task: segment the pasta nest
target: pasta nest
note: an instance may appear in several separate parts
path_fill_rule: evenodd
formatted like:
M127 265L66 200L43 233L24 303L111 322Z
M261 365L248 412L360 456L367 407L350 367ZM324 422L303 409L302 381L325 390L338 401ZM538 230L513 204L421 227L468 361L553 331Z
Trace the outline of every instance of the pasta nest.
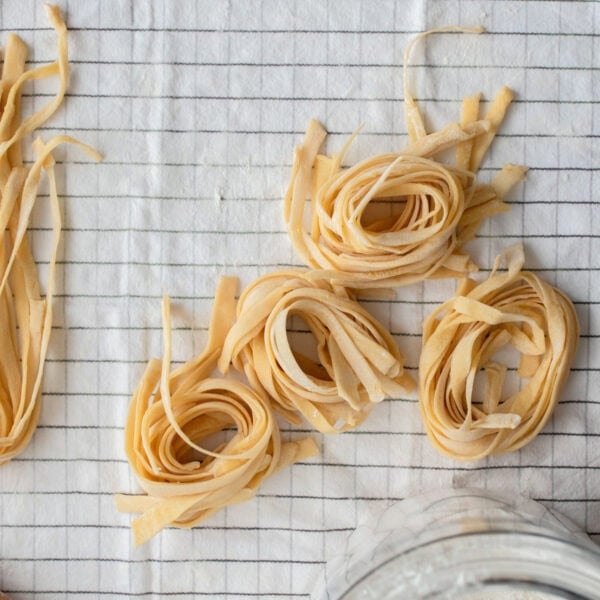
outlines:
M318 449L311 439L282 443L278 425L268 402L245 384L236 380L209 377L220 353L224 335L232 320L237 278L222 278L218 287L207 347L204 352L171 372L170 304L167 298L163 304L163 319L165 330L165 351L162 361L151 359L133 397L125 432L128 459L146 496L117 495L116 501L119 511L143 513L132 522L135 545L144 543L166 526L191 527L227 506L251 499L263 480L274 472L292 463L317 453Z
M470 279L463 281L455 297L444 303L425 320L423 332L423 345L419 368L420 389L419 401L427 433L436 447L450 457L461 460L474 460L519 449L533 439L545 425L558 400L560 390L566 380L576 350L579 328L574 306L566 295L528 271L521 271L524 262L523 247L519 244L506 250L496 260L493 271L487 280L479 284ZM528 380L518 392L501 399L507 367L493 356L507 344L522 354L517 375ZM475 385L476 375L483 369L485 385L482 402L476 402ZM508 264L507 272L497 272L500 262L504 258Z
M298 422L300 414L319 431L331 433L352 429L364 420L374 405L387 397L403 396L415 386L412 378L403 371L404 359L390 333L355 300L348 291L320 279L314 279L312 272L304 270L270 273L254 281L241 295L237 307L237 320L227 336L219 363L220 371L227 372L232 361L235 368L245 373L252 386L272 399L276 409L292 422ZM295 316L303 320L316 343L316 357L312 358L299 350L293 349L290 340L290 319Z
M465 192L458 172L435 161L419 157L393 154L383 154L364 161L327 179L316 193L315 202L316 220L321 241L319 257L323 268L332 268L350 279L379 279L389 284L390 279L406 284L427 278L448 261L458 243L457 226L464 212L466 203ZM375 203L402 206L400 213L368 219L368 210ZM463 259L465 269L470 269L466 255Z
M301 259L309 266L320 271L314 277L332 280L335 284L364 289L409 285L429 278L460 277L477 270L477 265L461 250L463 245L474 238L482 220L509 209L502 197L525 175L525 167L506 164L490 184L479 184L475 177L482 151L476 150L488 147L495 132L495 118L451 124L437 132L416 138L408 148L400 152L377 155L366 159L349 168L341 168L341 162L354 135L339 154L328 157L318 153L327 133L317 121L310 121L304 141L296 150L291 181L286 194L284 214L291 240ZM432 160L432 156L451 147L456 147L457 158L455 166ZM496 112L504 112L513 95L505 88L500 92ZM467 105L480 102L467 97ZM311 226L306 228L306 216Z

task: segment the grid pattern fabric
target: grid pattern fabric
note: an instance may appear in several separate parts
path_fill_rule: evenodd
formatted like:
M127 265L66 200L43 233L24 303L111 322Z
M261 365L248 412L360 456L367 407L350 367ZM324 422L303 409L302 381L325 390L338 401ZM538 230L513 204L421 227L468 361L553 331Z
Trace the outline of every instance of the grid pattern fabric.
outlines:
M194 598L307 598L317 574L359 522L396 500L421 491L446 486L475 486L524 494L566 514L600 542L600 252L598 139L600 131L600 6L595 2L442 0L416 1L144 0L62 1L70 33L72 80L64 105L40 133L45 137L65 132L97 147L106 159L97 166L70 147L57 151L65 222L55 323L47 365L41 422L28 451L0 469L0 587L15 598L145 597ZM411 36L427 28L451 23L486 26L484 36L438 35L415 52L410 83L433 128L458 117L461 97L482 90L487 100L505 83L517 96L481 172L484 182L506 161L530 166L526 181L510 194L511 211L486 221L470 249L486 274L500 249L521 239L526 247L527 267L568 292L577 307L582 334L574 368L550 425L522 452L462 465L437 454L424 434L416 401L404 397L383 402L358 431L327 437L314 433L322 454L271 477L253 501L225 510L194 530L166 530L142 548L133 548L128 516L116 513L112 494L138 490L123 451L123 428L131 393L148 359L161 354L160 296L170 294L174 304L174 362L185 361L204 346L214 286L220 273L240 276L242 285L275 268L298 264L282 224L282 194L290 173L292 152L310 117L320 118L330 132L328 150L336 149L360 123L366 124L346 161L403 147L406 141L402 101L402 53ZM390 328L416 375L422 318L454 291L454 281L434 281L401 289L394 301L369 301L368 308ZM55 41L38 0L4 0L0 5L0 30L17 32L31 47L31 64L47 63L55 57ZM52 235L49 207L42 194L30 231L43 279ZM26 88L24 111L48 102L56 82L43 81ZM308 430L283 426L286 440L307 434Z

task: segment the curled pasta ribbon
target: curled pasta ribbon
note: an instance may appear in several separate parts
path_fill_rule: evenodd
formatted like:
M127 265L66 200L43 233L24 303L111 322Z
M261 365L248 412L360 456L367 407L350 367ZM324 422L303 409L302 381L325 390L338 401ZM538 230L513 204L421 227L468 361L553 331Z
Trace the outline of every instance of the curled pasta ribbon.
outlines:
M146 495L116 495L117 509L123 512L142 513L132 523L135 545L141 545L169 525L182 528L192 527L223 508L252 498L265 478L283 467L319 453L315 443L309 438L282 444L276 420L267 402L257 393L239 381L209 377L221 352L223 340L233 320L237 278L220 278L211 319L207 348L198 357L171 371L171 331L169 298L163 300L164 353L162 361L151 359L133 396L125 432L127 457ZM220 435L223 439L214 450L202 445L208 438Z
M308 271L297 270L268 274L256 280L240 296L237 309L237 320L227 336L219 363L220 370L226 374L232 361L236 369L244 372L254 388L262 391L273 399L275 408L292 422L299 422L298 412L318 430L325 433L335 433L354 428L364 420L374 405L386 398L402 396L414 388L414 381L403 370L404 359L390 333L353 299L345 289L335 287L323 280L314 280ZM291 347L289 337L289 319L293 316L301 317L316 341L318 361Z
M42 375L52 327L52 301L55 288L56 266L62 224L52 152L58 145L65 143L76 144L98 161L102 157L93 149L67 136L56 136L46 143L37 138L32 146L37 157L30 168L23 167L21 140L51 117L63 100L68 80L67 30L57 7L46 5L47 14L58 36L58 61L29 71L24 71L28 48L14 33L8 38L0 86L0 337L2 343L0 350L0 464L7 462L25 449L35 430L39 416ZM32 210L35 204L42 172L46 172L49 182L53 241L51 250L46 295L42 299L36 267L26 235ZM39 111L21 121L20 100L22 87L27 81L49 77L57 74L61 80L56 96Z
M424 321L423 344L419 368L419 402L427 432L434 445L443 453L457 460L474 460L519 449L531 441L545 425L557 403L560 391L567 377L576 349L579 331L577 317L572 303L565 294L527 271L522 271L524 257L522 245L517 245L508 249L496 259L493 272L487 280L479 284L470 279L462 281L456 296L443 304ZM493 356L508 343L522 354L518 375L529 380L518 392L502 400L502 390L507 367ZM474 389L476 376L483 369L485 384L482 403L475 402ZM506 260L509 269L505 272L497 272L501 258Z
M450 27L426 32L413 41L405 54L405 115L411 144L403 151L370 157L345 170L340 166L356 132L337 155L329 157L319 153L326 136L324 127L314 119L309 123L304 141L295 150L292 177L285 197L284 216L293 246L303 261L318 272L312 276L332 280L335 284L358 288L383 288L410 284L430 278L460 277L478 269L470 257L462 252L463 245L474 237L483 219L509 209L502 198L524 176L526 168L507 164L490 184L479 184L474 176L501 123L513 95L507 87L502 89L483 118L479 120L479 95L464 99L460 123L451 123L439 131L428 134L417 105L408 89L406 69L410 50L418 39L438 31L480 31ZM456 148L456 165L452 166L432 159L439 153L450 148ZM306 230L304 225L308 198L310 229Z

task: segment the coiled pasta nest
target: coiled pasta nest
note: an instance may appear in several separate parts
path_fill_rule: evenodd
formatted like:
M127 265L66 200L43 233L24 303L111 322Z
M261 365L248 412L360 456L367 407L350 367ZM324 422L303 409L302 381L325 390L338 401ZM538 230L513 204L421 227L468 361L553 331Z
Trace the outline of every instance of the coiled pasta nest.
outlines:
M423 334L423 345L419 368L419 401L426 430L435 446L450 457L462 460L472 460L517 450L533 439L545 425L557 402L559 393L566 380L576 349L579 331L577 317L572 303L564 293L540 279L533 273L521 270L524 262L523 247L519 244L505 251L497 260L490 278L479 284L469 279L463 282L455 297L445 302L425 320ZM503 384L507 369L506 365L496 360L493 356L507 344L522 354L518 374L528 380L520 391L503 398ZM481 403L476 401L475 382L477 374L483 370L485 385ZM497 272L502 257L508 262L508 272Z
M373 407L384 398L402 396L414 387L414 381L403 370L404 359L390 333L349 295L345 289L336 287L321 279L314 279L310 271L282 271L263 276L252 283L240 297L237 309L237 320L226 338L219 366L226 373L231 361L238 370L245 372L252 385L269 396L278 410L291 421L298 421L299 413L318 430L324 432L338 432L353 428L362 422ZM292 316L301 317L316 342L316 357L311 357L293 348L290 342L290 320Z
M136 545L144 543L166 526L191 527L223 508L252 498L265 478L287 465L318 453L317 447L310 438L282 443L277 422L268 402L258 393L239 381L208 377L216 364L224 338L234 315L234 296L237 285L236 278L222 278L217 291L207 346L204 352L171 372L170 304L167 298L163 303L165 347L163 359L150 361L133 397L125 432L128 459L146 495L117 495L116 500L118 509L124 512L143 513L131 523ZM216 437L217 446L213 448L206 446Z

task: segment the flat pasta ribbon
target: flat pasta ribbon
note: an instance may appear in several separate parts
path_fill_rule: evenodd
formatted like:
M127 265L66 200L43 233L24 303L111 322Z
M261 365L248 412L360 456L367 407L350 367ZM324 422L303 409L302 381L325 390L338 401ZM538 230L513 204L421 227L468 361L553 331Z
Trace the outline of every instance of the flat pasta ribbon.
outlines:
M455 297L442 304L425 320L423 328L423 345L419 368L419 403L427 432L434 445L443 453L457 460L477 460L486 456L514 451L529 443L545 425L558 401L560 391L567 378L576 349L579 332L578 320L572 303L564 293L543 281L531 272L521 270L524 260L522 244L507 248L497 259L489 279L479 284L470 279L462 281ZM502 389L507 367L494 359L494 355L508 343L522 354L518 375L529 380L520 391L502 400ZM475 402L474 391L476 376L483 369L485 384L482 403ZM502 259L507 260L508 272L497 272Z
M237 320L227 336L219 363L220 370L226 374L232 361L236 369L245 373L252 386L272 398L275 408L292 422L299 422L298 412L318 430L325 433L335 433L354 428L364 420L374 406L385 398L403 396L415 387L412 379L403 369L404 358L398 349L390 333L350 296L346 289L335 287L321 279L314 280L308 270L289 270L265 275L254 281L240 296L237 309ZM318 361L291 348L289 337L289 320L293 315L303 319L317 343Z
M314 441L309 438L282 444L276 419L266 400L240 381L209 377L217 362L225 336L234 318L237 278L221 278L217 290L209 331L209 341L203 353L174 370L170 371L171 349L170 305L168 297L163 300L164 353L162 361L151 359L134 394L125 431L127 457L146 495L116 495L117 510L142 514L132 522L135 545L141 545L169 525L182 528L192 527L223 508L252 498L265 478L283 467L319 453ZM223 439L214 450L202 445L210 437L220 435Z
M24 450L33 435L39 418L42 377L52 326L52 302L55 288L56 266L62 224L52 152L59 144L68 143L77 145L97 161L102 157L91 148L67 136L57 136L45 143L39 137L33 144L36 159L30 168L23 166L21 140L49 119L62 102L68 81L67 30L57 7L46 5L48 17L58 36L58 61L29 71L24 71L28 48L14 33L8 39L0 84L0 337L2 343L0 350L0 464L6 463ZM42 171L46 173L49 183L53 238L50 257L46 296L42 299L36 267L26 233L37 197ZM41 109L22 121L20 103L22 87L27 81L50 77L58 74L60 82L56 96Z
M405 116L411 144L403 151L370 157L347 169L340 166L356 132L338 154L328 157L319 153L327 132L317 120L310 120L304 141L295 150L292 175L284 203L284 215L289 235L296 252L307 265L319 271L314 276L330 280L336 284L357 288L385 288L410 284L430 278L460 277L478 269L468 255L462 252L463 245L474 237L483 219L509 209L502 197L524 176L526 168L507 164L490 185L478 184L475 177L480 163L501 124L513 94L507 87L501 90L483 119L479 120L479 96L465 98L460 123L451 123L439 131L428 134L417 105L409 92L407 80L408 57L413 44L426 35L440 31L482 31L448 27L425 32L412 41L405 54ZM451 148L456 148L456 166L451 166L432 159L435 155ZM311 225L306 231L305 226L306 212Z

